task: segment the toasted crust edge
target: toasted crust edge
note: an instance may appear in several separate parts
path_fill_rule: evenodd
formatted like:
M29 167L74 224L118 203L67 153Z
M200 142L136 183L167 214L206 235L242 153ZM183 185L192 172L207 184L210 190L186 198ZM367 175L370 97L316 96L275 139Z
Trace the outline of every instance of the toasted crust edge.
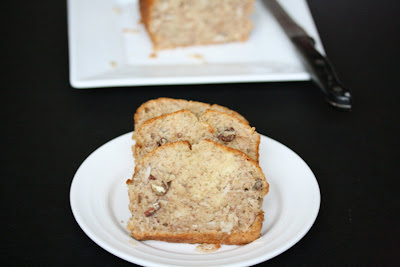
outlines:
M245 232L234 232L230 234L222 232L221 233L214 231L215 232L203 233L194 232L188 233L172 233L164 232L156 234L153 234L149 232L141 232L143 233L135 232L128 228L131 232L131 234L135 239L140 240L157 240L169 242L184 243L189 243L193 244L198 243L217 244L238 245L244 245L249 243L255 240L259 237L261 233L262 223L264 220L264 216L262 211L257 216L253 224L249 230Z
M151 10L154 5L158 0L139 0L139 6L141 17L141 23L143 23L150 38L153 44L153 49L156 50L157 50L156 45L156 40L155 38L150 31L149 26L150 16Z
M249 122L242 115L237 112L226 107L215 104L212 105L207 103L192 100L178 99L163 97L159 97L161 98L153 99L149 100L140 105L137 109L135 114L134 115L134 125L135 129L140 126L138 124L139 118L144 112L148 105L153 103L155 102L156 104L160 102L167 101L174 101L184 103L194 103L199 105L203 105L206 109L212 109L213 106L226 110L228 114L230 113L235 114L233 115L242 121L242 122L249 125Z

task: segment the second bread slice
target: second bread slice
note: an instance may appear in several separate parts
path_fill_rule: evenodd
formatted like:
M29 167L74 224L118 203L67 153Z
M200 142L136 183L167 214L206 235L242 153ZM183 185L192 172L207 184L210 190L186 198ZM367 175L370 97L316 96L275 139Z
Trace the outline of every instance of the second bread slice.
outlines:
M210 109L218 111L227 113L237 118L246 124L250 124L244 117L235 111L231 110L226 107L215 104L211 105L211 104L194 101L190 101L181 99L163 98L156 99L150 100L141 105L137 110L134 116L135 124L135 131L142 124L149 119L157 117L166 114L175 112L184 109L190 110L193 113L199 118L206 110Z
M151 119L142 124L135 132L136 144L133 150L136 161L138 161L150 152L162 145L179 141L187 141L191 144L196 144L205 139L208 139L218 143L241 151L248 155L253 160L258 161L259 154L258 153L260 138L259 134L251 127L232 115L213 110L207 110L198 119L190 110L182 110L172 113L163 115L159 117Z

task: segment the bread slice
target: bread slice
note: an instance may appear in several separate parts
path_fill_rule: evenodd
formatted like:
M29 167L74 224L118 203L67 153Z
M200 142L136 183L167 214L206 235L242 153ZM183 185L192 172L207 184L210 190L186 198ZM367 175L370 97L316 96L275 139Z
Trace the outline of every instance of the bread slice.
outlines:
M196 1L178 0L139 0L139 4L142 20L153 43L155 49L168 49L181 46L202 45L222 43L237 41L246 41L253 26L249 17L253 10L255 0L200 0Z
M159 99L150 100L142 104L137 110L134 116L135 124L135 130L142 124L146 121L152 118L184 109L187 109L194 113L198 118L208 109L224 112L236 117L248 125L249 123L243 116L236 112L225 107L215 104L212 105L205 103L194 101L190 101L181 99L163 98L157 98Z
M171 242L220 244L230 244L241 245L246 244L258 238L262 227L263 217L262 203L264 196L268 193L269 186L261 169L257 163L241 152L208 140L203 140L192 146L186 141L167 144L160 147L151 152L138 162L132 179L127 181L130 202L129 206L132 216L128 222L127 227L133 237L138 240L159 240Z
M258 154L260 139L260 135L251 127L231 115L221 112L213 110L207 110L198 119L190 110L181 110L176 112L163 115L149 120L144 123L135 131L136 143L133 152L136 161L140 160L144 156L158 147L168 143L180 141L187 141L191 144L195 144L204 139L208 139L226 146L237 149L245 153L252 159L258 162Z

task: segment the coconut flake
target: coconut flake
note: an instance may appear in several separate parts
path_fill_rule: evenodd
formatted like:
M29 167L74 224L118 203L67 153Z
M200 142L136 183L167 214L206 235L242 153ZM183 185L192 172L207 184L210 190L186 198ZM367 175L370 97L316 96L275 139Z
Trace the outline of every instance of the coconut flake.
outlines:
M226 195L230 189L230 184L228 184L225 188L223 192L223 195Z
M220 223L221 229L221 231L224 232L230 233L233 227L233 224L231 222L225 223L226 222L222 222Z
M145 181L148 182L151 171L151 167L149 166L148 166L145 172Z

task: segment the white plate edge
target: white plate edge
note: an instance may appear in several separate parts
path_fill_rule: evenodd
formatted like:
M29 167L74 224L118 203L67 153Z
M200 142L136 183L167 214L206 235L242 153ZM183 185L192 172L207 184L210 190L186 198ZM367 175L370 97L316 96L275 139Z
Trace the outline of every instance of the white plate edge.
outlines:
M146 260L126 254L120 251L102 240L94 234L90 228L83 222L84 220L80 215L73 203L74 201L72 196L76 190L73 189L76 182L75 178L79 171L79 170L92 155L104 146L118 138L121 138L126 135L132 136L132 132L128 132L110 140L93 151L82 163L75 174L70 187L70 206L75 219L85 234L98 245L113 255L132 263L132 257L136 258L134 264L138 264L146 266L185 266L185 264L179 265L172 265ZM314 186L318 197L314 203L313 216L310 217L306 227L301 230L298 234L283 246L268 253L268 255L259 257L252 260L242 261L226 265L208 265L211 266L241 266L245 265L248 266L257 264L266 261L279 255L288 250L302 239L309 231L314 224L318 216L320 208L321 198L320 189L316 177L306 162L295 152L285 145L267 136L260 134L261 138L268 139L279 145L283 146L297 156L312 174L314 179L313 180Z

